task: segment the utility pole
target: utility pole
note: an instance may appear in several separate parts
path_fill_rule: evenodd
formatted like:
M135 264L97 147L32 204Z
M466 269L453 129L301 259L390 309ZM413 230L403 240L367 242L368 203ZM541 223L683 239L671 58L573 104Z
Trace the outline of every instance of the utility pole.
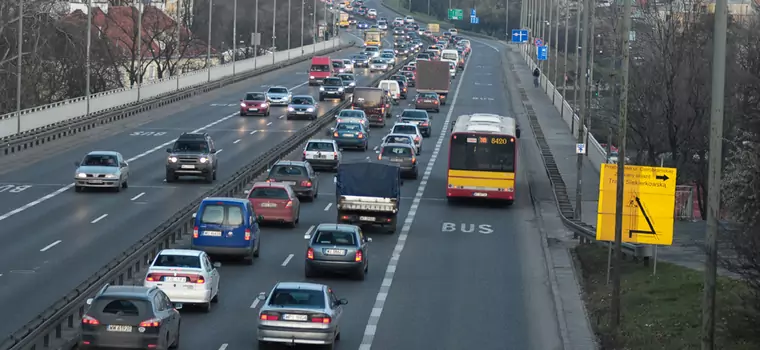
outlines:
M553 80L554 90L557 91L558 66L559 42L558 43L559 27L559 13L560 9L558 0L554 0L552 3L555 12L554 17L550 16L550 25L553 25L555 30L553 42L555 47L554 50L554 57ZM552 103L554 103L556 98L557 93L552 93Z
M237 31L236 33L237 25L237 12L238 0L234 0L233 9L233 49L232 60L233 77L235 77L236 73L237 46Z
M724 115L724 99L726 55L727 15L727 0L717 0L714 20L712 81L710 134L708 183L706 245L707 250L702 311L702 335L701 350L714 350L715 344L716 286L717 260L718 256L717 247L718 221L720 207L721 185L723 123Z
M302 1L301 8L301 41L300 39L301 55L305 54L304 53L304 39L305 31L304 33L305 15L305 0L300 0Z
M548 33L546 35L545 42L544 44L547 48L547 60L551 55L552 33L551 34L553 21L552 20L554 10L553 5L554 0L545 0L545 6L548 7L548 21L545 21L544 25L547 29ZM547 82L550 78L551 72L551 62L546 62L546 71L545 75ZM553 99L554 94L552 96L552 103ZM548 84L547 87L548 90Z
M211 55L212 27L212 23L213 15L212 17L213 0L209 0L209 5L208 12L209 10L208 21L208 35L206 63L207 73L207 79L209 83L211 80Z
M86 105L86 115L90 116L91 108L91 45L92 37L91 33L92 29L92 0L87 0L87 6L86 47L86 62L85 83Z
M276 45L276 28L277 0L274 0L273 11L272 35L272 46L270 49L272 53L272 65L274 65L276 61L275 59L277 50Z
M288 14L287 25L288 29L287 36L287 41L288 59L290 59L291 55L290 51L291 47L291 16L292 0L288 0Z
M18 20L17 49L17 64L16 101L17 127L17 132L21 133L22 129L21 128L22 84L22 75L23 71L22 67L23 61L23 23L24 7L23 0L18 0L18 10L19 16Z
M171 72L172 76L176 76L176 90L180 90L179 67L179 55L181 44L181 30L183 26L182 24L183 22L181 14L181 1L178 0L176 6L176 21L175 36L175 45L173 54L177 56L177 62L175 62L173 72Z
M565 18L564 45L564 62L563 64L564 68L564 72L562 78L562 95L563 101L566 100L566 91L567 83L566 85L567 70L567 66L568 46L569 20L570 16L570 11L566 8ZM564 108L561 108L560 113L561 111L561 119L565 118L564 117Z
M588 54L589 10L592 5L590 0L584 0L583 10L583 31L581 41L581 47L580 70L579 74L580 84L579 119L578 128L577 143L581 144L585 142L584 131L586 112L586 100L585 96L587 81L586 77ZM577 154L577 175L575 208L574 219L582 220L582 173L584 154Z
M510 39L509 20L509 0L504 0L505 10L505 39L508 41Z
M141 101L141 88L143 77L143 64L142 41L142 25L143 9L145 0L138 0L138 9L137 39L136 37L137 45L137 52L136 52L138 68L137 73L137 101Z
M259 0L256 0L255 3L254 27L254 40L253 44L254 48L254 68L256 70L259 53L259 48L260 40L261 36L258 30L258 18L259 10L258 12L259 4Z
M616 203L614 257L612 271L612 276L613 288L611 302L611 318L610 322L613 332L617 330L620 323L621 313L621 283L620 268L622 260L622 234L623 212L624 178L626 153L627 135L628 94L630 46L631 14L631 1L625 1L624 7L622 35L621 89L619 111L618 140L618 169L616 189Z
M589 46L589 65L587 81L587 91L588 97L586 107L587 105L587 116L585 124L584 124L589 131L586 135L585 140L585 144L588 145L589 141L591 126L593 119L593 108L592 101L594 101L593 92L592 94L595 85L594 80L594 68L595 46L595 10L596 6L591 6L590 10L590 17L588 37L590 41ZM586 157L588 154L588 147L585 150Z
M545 18L546 2L549 0L539 0L540 7L539 12L539 29L540 37L544 42L545 46L547 39L545 36ZM543 61L537 61L538 65L541 72L543 73L544 67ZM539 87L540 85L540 76L539 78Z
M579 66L580 62L580 58L578 54L579 48L581 46L580 42L581 38L581 13L585 8L585 2L581 4L580 0L577 0L577 4L580 4L579 8L576 12L576 36L575 45L573 49L573 57L575 57L575 73L574 82L573 101L572 105L573 105L574 112L577 112L577 107L578 105L577 98L579 87L579 80L581 75ZM571 130L574 129L575 124L575 120L574 116L571 116Z

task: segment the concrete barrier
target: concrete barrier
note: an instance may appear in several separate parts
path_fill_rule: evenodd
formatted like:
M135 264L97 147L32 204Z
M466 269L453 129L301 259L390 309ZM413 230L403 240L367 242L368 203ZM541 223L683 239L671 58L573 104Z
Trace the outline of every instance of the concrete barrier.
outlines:
M214 66L209 69L203 69L146 83L139 87L123 88L107 91L91 95L89 102L90 114L98 113L116 109L145 100L172 93L229 77L233 75L233 64L229 63L222 65ZM0 139L19 134L23 134L31 132L87 115L87 108L88 102L85 96L36 107L22 110L20 114L20 124L18 114L14 112L0 116ZM268 55L237 61L234 66L234 72L238 74L266 67L273 64L334 47L339 46L341 38L334 39L288 50L277 52L272 55Z

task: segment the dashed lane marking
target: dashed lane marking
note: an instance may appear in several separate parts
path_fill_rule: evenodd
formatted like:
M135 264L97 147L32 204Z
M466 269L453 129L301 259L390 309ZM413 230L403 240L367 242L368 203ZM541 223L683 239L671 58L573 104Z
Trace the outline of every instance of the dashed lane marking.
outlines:
M234 141L233 144L236 144L242 141L239 139L238 139Z
M258 132L258 130L254 130L250 132L249 135L252 135Z
M411 228L433 168L447 134L448 129L462 83L470 61L468 60L465 66L453 97L453 101L449 109L444 121L429 162L425 170L412 204L406 217L390 260L386 269L384 278L376 297L375 303L365 328L363 338L358 350L370 350L372 346L377 329L395 274L397 267Z
M132 201L134 201L140 198L145 195L145 192L143 192L135 196L130 199Z
M58 240L46 246L41 249L40 248L40 252L45 252L50 249L59 244L63 241L62 240Z
M223 344L222 344L218 350L226 350L228 346L228 345L229 344L225 343Z
M333 203L328 203L324 209L324 211L328 211L331 207Z
M102 220L106 218L108 215L109 214L104 214L95 219L91 221L91 224L93 224L97 223Z
M281 265L282 267L286 267L290 261L291 261L294 256L294 254L289 254L285 259Z
M304 236L305 239L307 239L311 237L312 230L313 231L316 227L315 225L311 225L305 233Z
M250 306L251 309L255 309L258 305L260 302L261 301L258 298L254 299L254 300Z

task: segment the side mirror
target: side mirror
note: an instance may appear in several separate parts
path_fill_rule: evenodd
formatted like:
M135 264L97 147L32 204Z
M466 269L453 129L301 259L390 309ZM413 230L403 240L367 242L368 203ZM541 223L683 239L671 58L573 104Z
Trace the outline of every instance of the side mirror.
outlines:
M82 164L78 161L75 161L74 164L77 168L78 167Z
M126 167L129 165L125 162L121 162L120 166L122 167Z
M210 154L214 154L218 151L215 149L211 149L210 152Z
M175 310L181 310L183 308L183 304L181 303L174 303L173 305Z
M401 115L397 115L395 116L397 119L401 117Z
M337 183L337 177L333 177L333 183Z
M93 298L89 298L86 300L86 304L88 305L92 305L94 299Z
M172 149L171 148L167 148L166 151L168 153L172 153Z
M371 237L367 237L366 240L366 242L372 242L373 241Z
M214 262L213 265L214 268L218 268L222 267L222 264L219 262Z
M257 222L262 222L264 219L265 218L261 215L260 215L256 217Z
M338 304L341 305L347 305L348 303L347 299L339 299Z
M192 216L192 218L196 218L197 217L197 213L193 213Z
M260 292L257 298L257 299L261 301L265 301L267 297L266 293L264 292Z
M521 129L517 128L519 129L516 129L516 137L519 138L520 138L521 134Z

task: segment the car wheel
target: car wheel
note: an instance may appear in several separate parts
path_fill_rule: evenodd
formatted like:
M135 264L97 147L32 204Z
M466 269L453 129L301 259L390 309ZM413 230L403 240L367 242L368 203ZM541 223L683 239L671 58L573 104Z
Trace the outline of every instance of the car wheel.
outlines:
M319 101L324 101L324 97L323 96L319 96Z
M171 349L175 349L179 348L180 344L181 334L181 323L182 322L178 323L176 335L174 341L170 346Z
M214 178L213 171L212 169L205 177L205 182L209 183L213 183Z
M412 179L417 180L415 179L419 179L418 178L419 173L417 169L415 167L415 169L412 175Z
M219 301L219 291L217 288L216 293L212 299L211 302L216 303L220 302Z
M177 179L173 172L167 170L165 175L165 179L167 183L170 183L176 181Z
M215 169L213 169L213 178L211 179L216 180L217 178L217 170Z
M260 240L259 238L256 242L256 246L254 250L253 255L254 258L258 258L260 255Z
M209 313L211 311L212 307L212 303L210 302L206 303L201 304L201 311L205 313Z
M440 113L440 109L435 109L435 113Z
M266 116L270 116L270 110L268 109L265 115Z
M84 188L83 186L75 186L75 192L83 192Z
M253 265L253 254L243 257L243 263L246 265Z
M122 182L121 186L123 189L127 189L128 187L128 180L124 180L126 181Z
M239 115L242 116L246 116L246 113L242 112L240 112Z
M117 186L113 189L115 193L116 191L117 193L120 192L123 186L120 182L118 186Z
M261 350L269 349L270 345L270 343L263 341L259 340L258 343L258 349Z
M366 272L363 268L362 269L356 272L355 271L354 278L357 280L361 281L365 280Z
M315 278L317 275L316 271L310 266L307 264L304 269L304 274L305 278Z
M290 115L286 115L286 120L291 120L291 116Z

